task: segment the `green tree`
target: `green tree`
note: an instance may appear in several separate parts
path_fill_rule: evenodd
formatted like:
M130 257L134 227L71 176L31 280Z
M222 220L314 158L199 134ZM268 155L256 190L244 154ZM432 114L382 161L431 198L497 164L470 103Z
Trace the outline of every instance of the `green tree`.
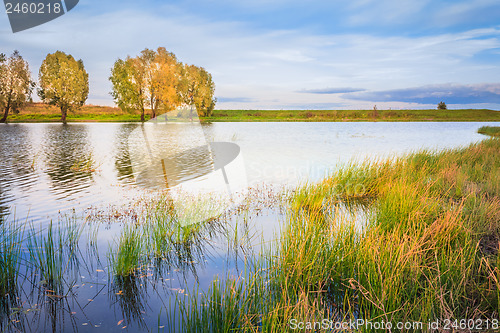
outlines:
M112 83L113 87L111 94L119 107L126 112L131 112L135 110L141 110L141 121L145 121L145 108L147 101L144 72L144 68L141 62L136 58L132 58L128 57L126 60L118 59L114 64L109 78Z
M7 59L4 54L0 54L0 107L3 111L3 115L0 120L0 124L6 122L10 110L16 113L19 113L19 108L29 100L35 84L31 79L31 74L28 63L24 60L17 50Z
M440 110L445 110L447 109L447 105L442 101L438 103L437 109Z
M180 83L178 93L180 96L180 100L185 104L195 106L199 116L208 116L212 115L216 100L214 97L215 87L211 74L206 71L203 67L199 67L192 65L183 65L182 67Z
M43 101L59 107L61 111L61 120L66 123L67 112L83 106L88 97L89 89L88 74L86 71L82 60L75 60L72 56L58 50L57 52L47 55L40 68L39 75L39 81L40 87L38 94Z

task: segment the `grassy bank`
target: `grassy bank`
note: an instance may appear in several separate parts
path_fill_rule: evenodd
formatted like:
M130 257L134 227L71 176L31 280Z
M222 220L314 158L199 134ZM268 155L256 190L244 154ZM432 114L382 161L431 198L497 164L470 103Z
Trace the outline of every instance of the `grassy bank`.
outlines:
M500 137L500 127L486 126L484 126L478 129L478 133L494 137Z
M498 256L500 235L500 139L490 139L466 148L441 152L422 151L405 157L346 166L329 178L318 184L301 188L292 195L282 234L260 261L247 264L247 271L238 278L229 278L223 283L216 280L202 298L180 299L178 304L187 332L249 331L282 332L296 328L308 331L318 330L323 319L336 323L360 319L374 323L392 323L392 330L386 325L382 331L428 331L430 322L439 321L439 329L478 328L475 323L482 322L482 330L486 330L485 321L498 320L500 296L500 260ZM376 331L367 324L355 326L360 331ZM397 322L410 323L406 329L396 328ZM468 322L454 322L463 318L472 319ZM311 323L300 326L300 322Z
M215 110L213 116L204 118L204 121L231 122L262 121L318 121L326 122L359 121L446 121L500 121L500 112L489 110L475 110L470 109L466 110L378 110L375 112L372 110Z
M140 112L135 112L127 113L118 108L114 107L86 105L81 108L68 113L68 122L135 122L140 121ZM32 103L27 105L17 114L10 114L7 120L12 123L23 122L31 122L35 123L40 122L61 122L61 112L57 107L40 103ZM149 116L145 118L148 120Z
M231 122L308 121L337 122L346 121L500 121L500 112L491 110L376 110L321 110L215 110L212 117L201 118L205 122ZM140 112L127 113L116 107L86 105L80 109L68 114L68 122L140 122ZM59 122L61 117L59 108L39 103L32 103L24 107L19 114L10 114L8 120L10 122ZM148 114L146 120L150 119Z

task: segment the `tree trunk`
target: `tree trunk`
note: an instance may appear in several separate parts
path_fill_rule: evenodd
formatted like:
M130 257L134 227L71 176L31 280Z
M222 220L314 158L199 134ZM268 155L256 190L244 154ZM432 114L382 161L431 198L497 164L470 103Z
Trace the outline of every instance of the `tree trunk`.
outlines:
M10 108L6 106L4 111L4 115L3 116L1 120L0 118L0 123L5 123L8 116L9 109Z
M156 101L153 102L153 99L152 102L153 104L151 105L152 113L151 119L152 119L156 118L158 106L158 102Z
M67 123L66 119L67 115L67 108L65 107L61 107L61 112L62 116L61 119L64 125L65 124Z
M154 102L154 98L152 94L150 100L151 111L152 113L151 115L151 119L154 119L156 115Z
M0 118L0 123L5 123L7 119L11 104L11 97L12 91L11 89L9 96L7 103L7 104L4 110L4 114L2 118L1 120Z
M141 122L144 122L145 120L145 115L144 117L145 111L143 106L141 109Z

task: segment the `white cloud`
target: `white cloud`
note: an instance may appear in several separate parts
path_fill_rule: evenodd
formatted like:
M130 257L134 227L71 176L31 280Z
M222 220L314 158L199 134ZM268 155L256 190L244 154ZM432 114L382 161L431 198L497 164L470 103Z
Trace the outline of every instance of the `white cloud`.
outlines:
M218 108L290 108L307 105L343 105L347 108L370 108L371 101L347 101L337 95L300 93L301 90L319 90L328 87L350 87L354 89L387 90L448 82L467 84L498 81L500 70L497 64L477 63L473 57L482 51L500 49L500 29L484 29L422 37L385 37L366 34L328 34L320 35L304 30L257 30L242 22L213 22L204 18L187 14L179 9L170 6L156 12L124 10L92 16L76 11L41 27L18 34L0 34L0 43L8 50L18 49L30 61L34 74L47 53L60 49L83 59L91 78L91 91L89 103L111 105L109 71L116 58L139 54L142 49L163 46L176 54L181 61L203 66L213 74L217 88L216 95L225 97L227 102L220 102ZM381 8L394 5L395 1L384 1Z

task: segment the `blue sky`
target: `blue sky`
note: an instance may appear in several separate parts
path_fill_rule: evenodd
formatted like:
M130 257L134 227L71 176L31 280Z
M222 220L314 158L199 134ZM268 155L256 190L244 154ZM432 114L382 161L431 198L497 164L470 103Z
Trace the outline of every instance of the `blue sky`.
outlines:
M46 54L60 49L82 59L90 75L90 95L87 103L113 105L108 78L110 69L116 59L138 54L142 49L163 46L176 54L181 61L205 67L212 74L216 84L217 108L258 109L356 109L371 108L376 104L378 108L434 108L441 99L453 108L488 108L500 110L500 2L496 0L443 1L425 0L382 0L318 1L275 0L231 1L227 0L117 1L80 0L79 5L62 17L41 26L15 34L11 33L6 13L0 15L0 51L9 54L16 48L30 63L33 75L37 77L39 67Z

